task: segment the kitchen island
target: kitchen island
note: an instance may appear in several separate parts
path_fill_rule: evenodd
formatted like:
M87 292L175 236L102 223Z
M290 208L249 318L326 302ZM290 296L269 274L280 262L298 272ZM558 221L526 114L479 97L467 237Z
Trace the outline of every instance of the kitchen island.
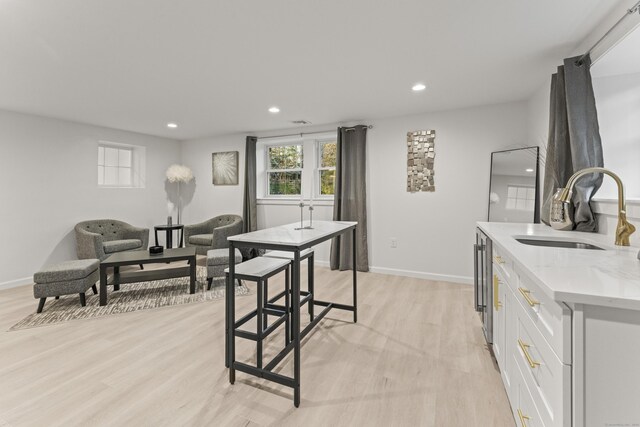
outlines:
M640 370L636 367L640 348L640 262L637 258L637 248L613 246L613 237L589 233L555 231L548 226L537 224L481 223L476 224L492 241L493 254L493 348L515 418L525 426L577 426L640 425ZM528 240L547 240L579 243L582 247L590 245L595 249L582 249L541 246L521 243Z

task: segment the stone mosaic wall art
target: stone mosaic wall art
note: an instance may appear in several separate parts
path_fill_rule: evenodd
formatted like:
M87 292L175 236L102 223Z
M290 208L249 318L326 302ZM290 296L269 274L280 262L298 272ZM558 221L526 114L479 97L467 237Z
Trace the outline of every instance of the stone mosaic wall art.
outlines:
M407 158L407 192L417 192L421 191L430 192L435 192L434 175L435 141L435 130L422 130L407 133L407 147L408 151Z

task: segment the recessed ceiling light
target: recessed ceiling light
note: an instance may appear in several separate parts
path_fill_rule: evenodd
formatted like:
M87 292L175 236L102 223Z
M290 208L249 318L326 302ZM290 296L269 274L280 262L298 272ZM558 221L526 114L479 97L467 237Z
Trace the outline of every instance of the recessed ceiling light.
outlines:
M534 169L530 168L528 168L524 171L531 173L534 172Z
M273 106L268 109L269 112L275 114L275 113L279 113L280 111L280 110L277 106Z
M425 89L426 89L426 85L425 85L421 83L416 83L412 88L413 91L421 91Z
M167 122L167 127L170 128L174 129L178 127L179 126L175 123L172 122L168 123Z

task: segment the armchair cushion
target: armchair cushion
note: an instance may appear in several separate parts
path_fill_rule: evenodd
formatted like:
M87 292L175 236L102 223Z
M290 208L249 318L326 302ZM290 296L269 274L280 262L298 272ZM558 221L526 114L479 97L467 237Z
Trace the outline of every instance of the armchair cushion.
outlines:
M120 240L115 240L103 242L103 246L105 254L110 254L118 252L137 249L141 249L142 245L142 241L138 239L124 239Z
M196 234L198 235L193 235L189 237L189 239L188 243L189 243L193 245L199 245L210 246L212 245L213 235L211 234Z

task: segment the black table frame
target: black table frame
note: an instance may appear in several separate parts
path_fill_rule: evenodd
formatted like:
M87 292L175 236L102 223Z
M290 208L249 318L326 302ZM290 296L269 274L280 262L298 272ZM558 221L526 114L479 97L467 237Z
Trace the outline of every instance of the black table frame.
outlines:
M173 224L171 225L165 224L163 225L158 225L154 226L154 230L155 244L157 246L159 245L158 238L158 231L165 231L166 238L165 245L167 249L173 248L173 231L178 229L179 233L180 241L178 248L183 246L184 229L184 224Z
M196 247L185 248L167 249L163 253L151 256L147 250L123 252L111 255L100 263L100 306L107 306L107 286L114 285L114 291L118 291L121 284L167 279L172 278L190 276L190 282L189 290L191 295L195 293L196 277ZM155 270L120 273L120 267L130 265L139 265L157 263L167 263L187 260L189 265L185 267L180 267L166 268ZM113 275L110 281L108 281L107 268L113 268Z
M302 339L322 320L332 308L353 312L353 322L357 323L357 241L356 236L357 224L353 224L345 229L326 235L300 245L293 245L249 242L229 240L229 271L226 283L226 338L225 343L229 372L229 382L234 385L236 370L293 388L294 394L294 407L300 407L300 344ZM235 344L236 328L240 326L235 319L235 293L232 285L235 279L235 269L234 256L236 247L242 247L293 252L294 258L291 264L291 330L291 342L268 363L261 368L255 367L235 360ZM348 305L325 301L316 300L311 292L301 302L300 277L301 251L348 232L352 231L352 279L353 305ZM300 327L300 308L303 303L309 303L311 308L315 305L325 307L301 332ZM272 371L292 350L294 354L294 374L292 378Z

